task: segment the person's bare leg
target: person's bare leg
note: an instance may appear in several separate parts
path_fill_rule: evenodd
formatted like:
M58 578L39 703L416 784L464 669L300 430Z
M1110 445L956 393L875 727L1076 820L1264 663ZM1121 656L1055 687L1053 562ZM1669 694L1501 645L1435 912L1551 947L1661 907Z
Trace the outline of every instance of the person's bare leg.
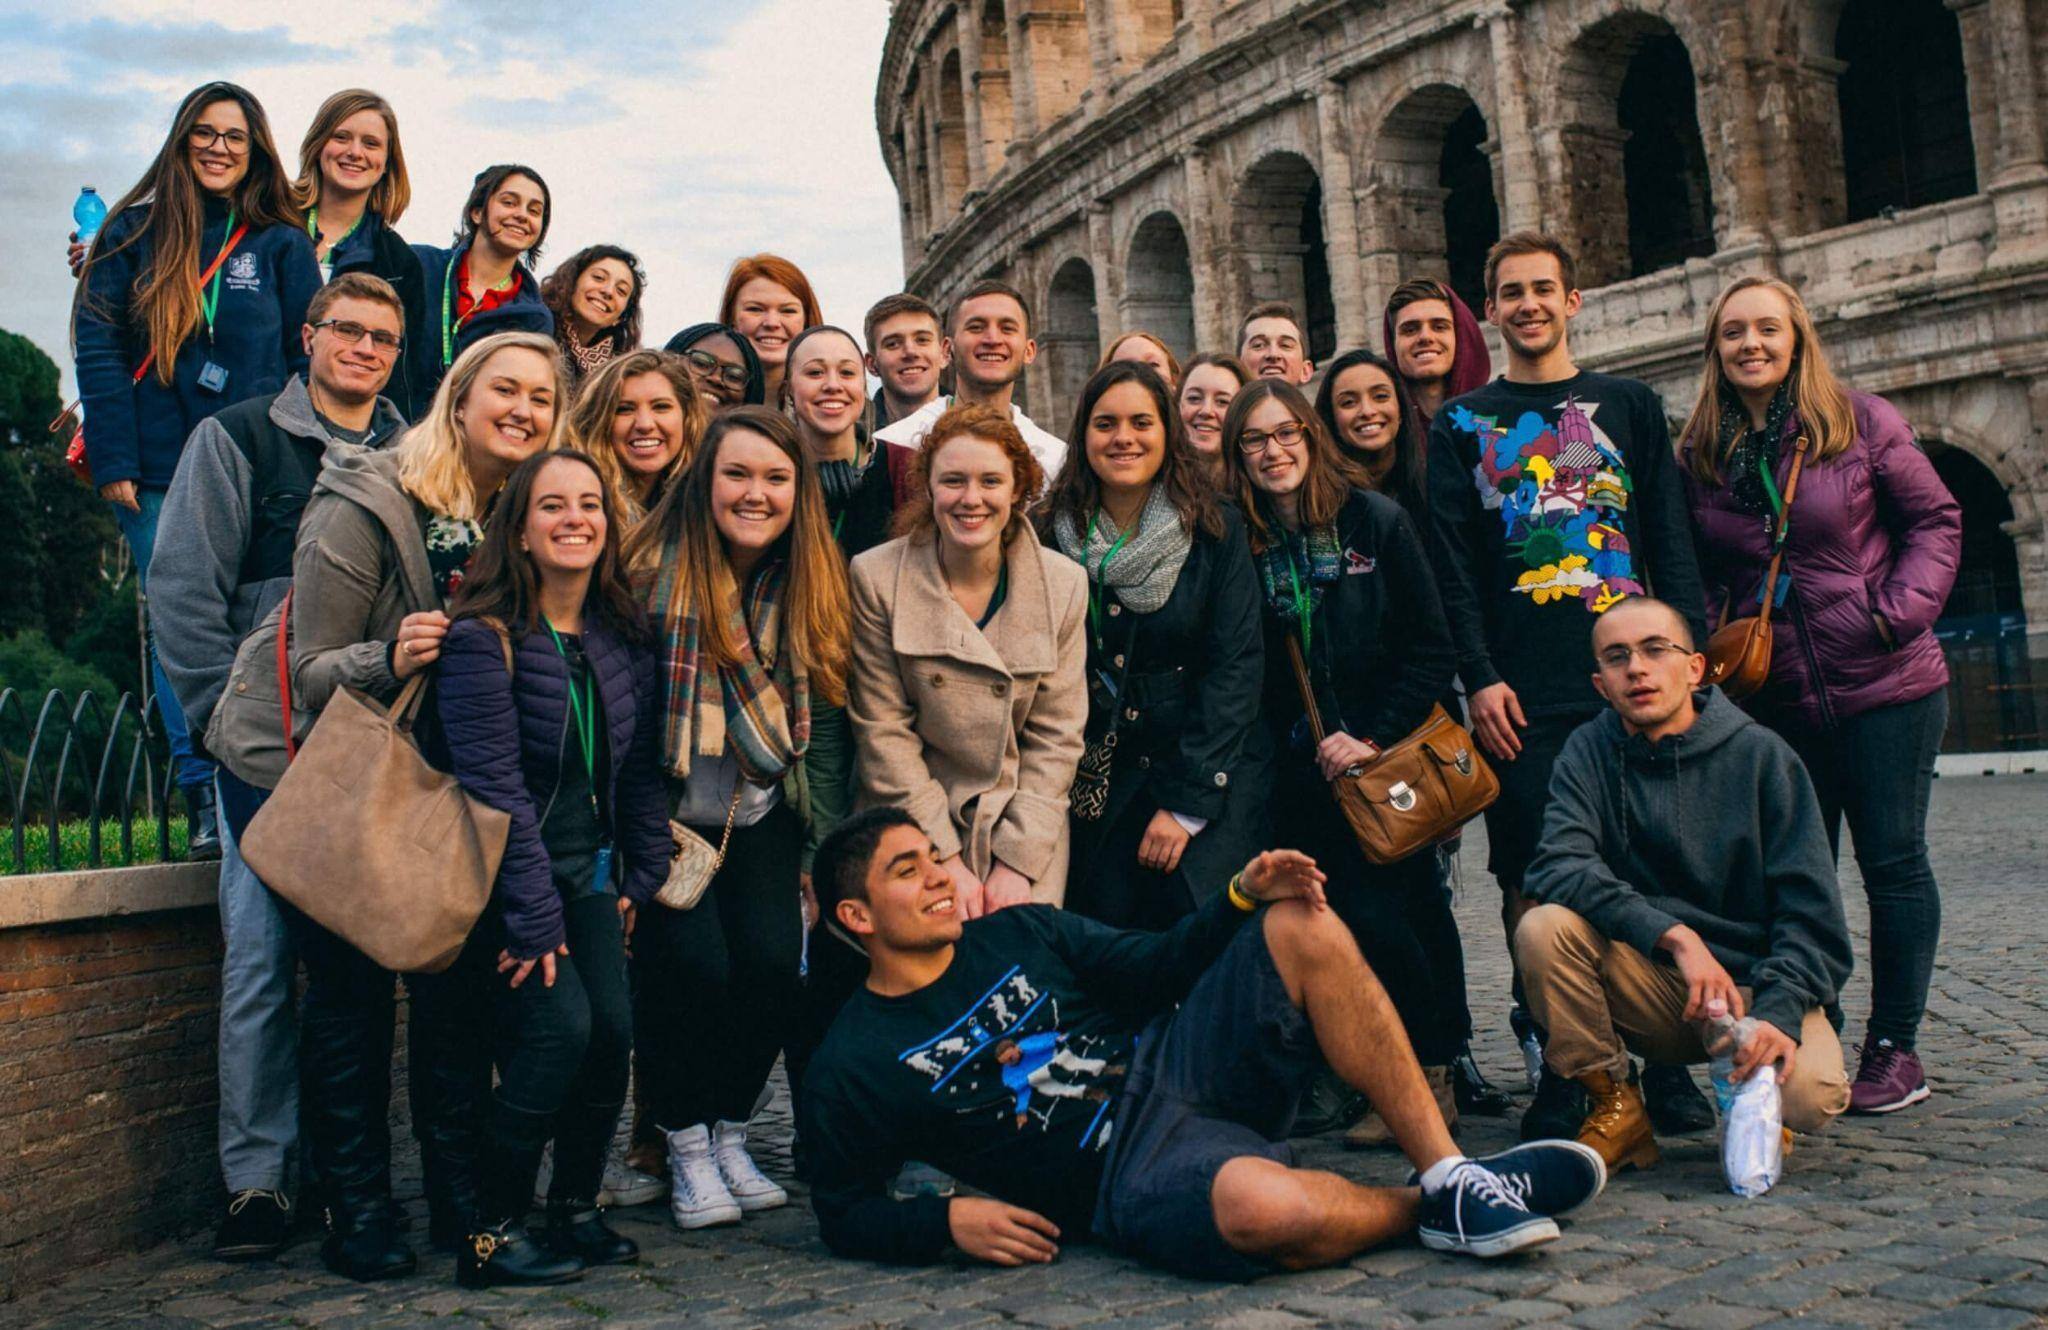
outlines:
M1234 1250L1297 1270L1328 1265L1414 1230L1419 1192L1413 1188L1369 1188L1324 1171L1290 1169L1270 1159L1246 1155L1226 1162L1212 1185L1211 1200L1219 1233Z
M1290 900L1267 906L1262 920L1267 944L1292 1001L1306 1013L1327 1062L1341 1079L1369 1096L1397 1143L1419 1171L1458 1153L1415 1057L1397 1011L1363 957L1349 931L1333 913Z

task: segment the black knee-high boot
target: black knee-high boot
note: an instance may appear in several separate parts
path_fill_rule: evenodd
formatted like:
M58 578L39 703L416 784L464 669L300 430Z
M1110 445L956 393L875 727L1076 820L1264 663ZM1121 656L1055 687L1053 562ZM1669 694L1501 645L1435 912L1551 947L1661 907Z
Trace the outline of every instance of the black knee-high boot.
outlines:
M465 1287L554 1284L579 1278L586 1264L580 1257L560 1254L539 1243L527 1230L525 1221L549 1125L547 1117L521 1110L494 1096L480 1160L480 1219L466 1246L457 1253L456 1282Z

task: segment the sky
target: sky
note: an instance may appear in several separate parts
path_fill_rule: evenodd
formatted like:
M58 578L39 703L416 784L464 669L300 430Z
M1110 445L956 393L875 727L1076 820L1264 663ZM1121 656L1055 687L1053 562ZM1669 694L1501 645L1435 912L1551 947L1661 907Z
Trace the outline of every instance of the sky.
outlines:
M72 381L66 332L73 284L63 261L71 207L81 186L94 185L110 205L134 183L160 146L181 96L208 79L228 79L250 88L266 108L281 156L295 174L299 142L315 108L332 91L359 85L381 92L397 109L414 197L398 228L411 242L447 244L475 172L500 160L532 164L549 182L555 214L540 265L543 274L585 244L610 241L636 251L649 275L645 327L655 345L684 325L714 317L726 270L737 255L769 249L795 260L813 282L828 320L855 328L871 301L901 287L902 267L896 201L874 131L873 94L888 14L887 0L307 0L286 3L73 0L64 6L0 0L0 298L0 328L29 335L61 365L68 395Z

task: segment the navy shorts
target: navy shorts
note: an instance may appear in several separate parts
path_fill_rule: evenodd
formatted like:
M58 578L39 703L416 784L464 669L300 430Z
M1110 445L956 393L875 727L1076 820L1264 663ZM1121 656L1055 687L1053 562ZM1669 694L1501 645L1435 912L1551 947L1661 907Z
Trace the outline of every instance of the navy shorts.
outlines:
M1293 1167L1294 1154L1286 1139L1302 1094L1322 1060L1308 1017L1292 1003L1268 949L1260 916L1249 920L1176 1011L1157 1019L1142 1033L1117 1112L1093 1228L1104 1241L1146 1263L1194 1278L1243 1281L1275 1270L1273 1263L1235 1251L1225 1242L1215 1222L1210 1192L1219 1170L1231 1159L1252 1155Z

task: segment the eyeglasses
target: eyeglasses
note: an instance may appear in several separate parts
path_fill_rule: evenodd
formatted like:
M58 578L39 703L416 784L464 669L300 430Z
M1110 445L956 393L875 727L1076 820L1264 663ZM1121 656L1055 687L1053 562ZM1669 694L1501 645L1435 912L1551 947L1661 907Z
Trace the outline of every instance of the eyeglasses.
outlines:
M1634 656L1640 654L1647 665L1656 666L1675 654L1690 654L1686 648L1667 640L1652 639L1637 646L1618 645L1599 652L1598 661L1601 670L1618 671L1627 669Z
M1289 422L1269 432L1248 431L1241 433L1238 443L1239 450L1249 456L1256 456L1265 452L1270 443L1278 443L1283 449L1292 448L1300 444L1305 436L1304 427L1298 422Z
M222 130L202 123L193 125L188 134L188 143L194 150L207 150L218 144L232 156L241 156L247 152L251 140L245 131L237 129Z
M372 329L353 321L330 319L311 325L317 329L330 329L343 343L351 345L359 344L364 337L368 337L378 352L388 354L396 351L402 343L400 335L386 330Z
M749 376L745 366L723 362L708 352L692 348L682 354L692 370L704 377L717 380L734 389L745 389Z

